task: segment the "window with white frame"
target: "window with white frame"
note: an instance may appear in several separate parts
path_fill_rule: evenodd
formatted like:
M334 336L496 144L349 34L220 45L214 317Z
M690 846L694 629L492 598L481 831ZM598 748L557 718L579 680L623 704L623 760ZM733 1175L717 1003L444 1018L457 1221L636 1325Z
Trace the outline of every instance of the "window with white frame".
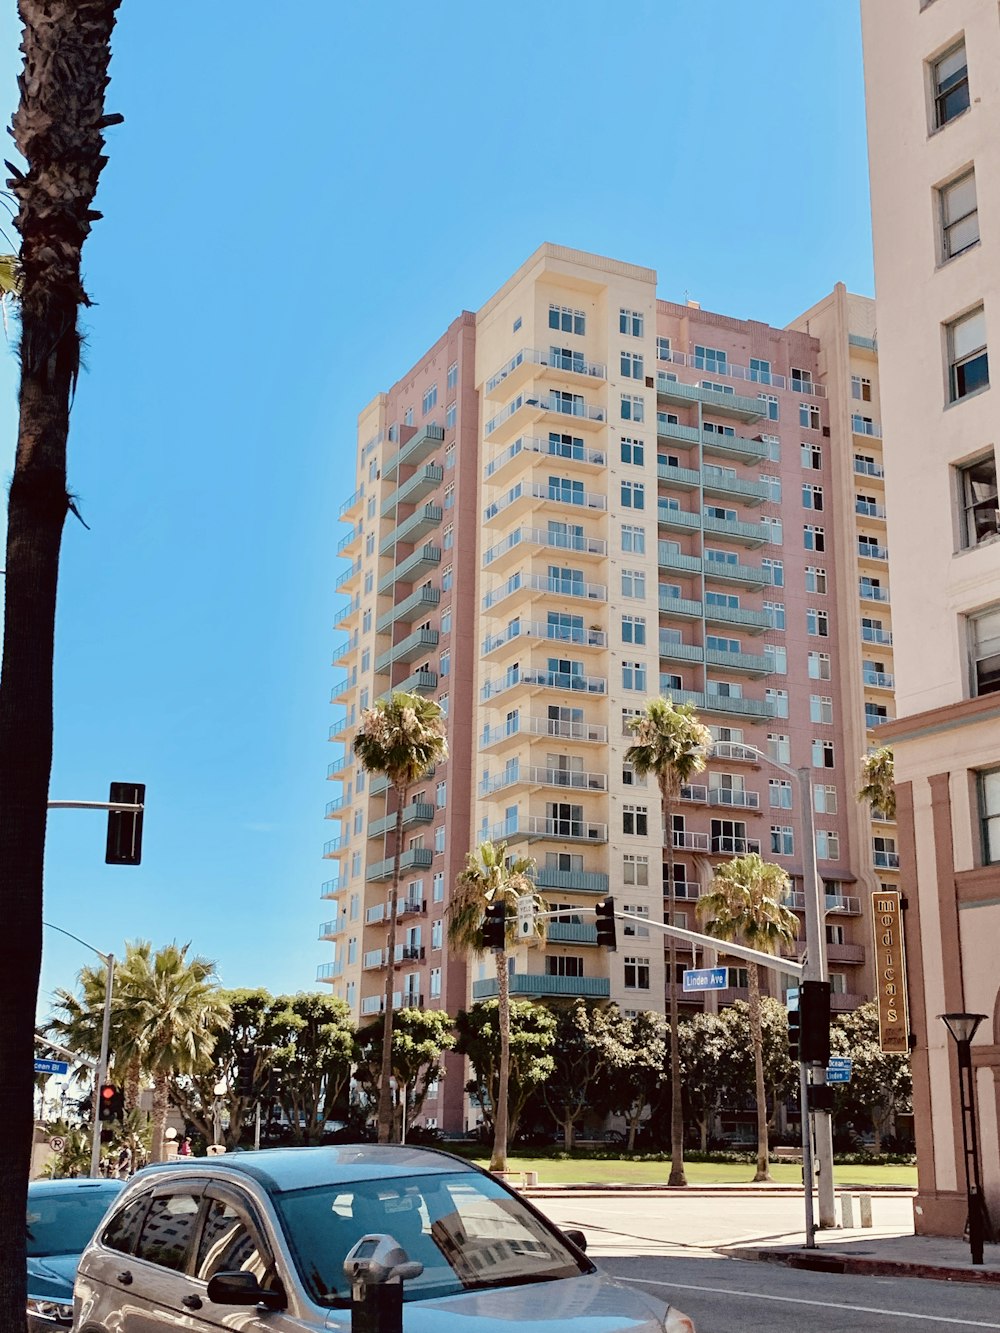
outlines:
M762 606L770 627L777 630L784 630L786 626L785 603L765 600Z
M825 637L829 636L828 612L814 608L808 608L806 612L807 634L814 636Z
M790 763L790 737L784 734L774 733L768 733L767 740L767 751L770 758L781 763Z
M444 898L444 872L435 872L432 878L432 898L434 902L441 902Z
M422 415L426 416L433 408L436 405L438 397L438 390L436 382L424 392L422 399Z
M791 826L770 826L770 846L771 854L786 856L794 855L794 832Z
M644 379L644 359L642 354L623 350L620 354L620 369L623 377L640 380Z
M833 697L810 695L810 721L815 723L833 724Z
M620 307L619 316L619 331L623 334L636 337L642 337L644 330L644 313Z
M443 530L442 539L442 548L446 550L454 548L454 532L453 525L449 525Z
M980 238L975 171L970 169L938 190L942 263L957 256L978 243Z
M623 553L645 554L645 527L628 524L621 524L621 548Z
M443 920L439 919L432 922L431 927L431 949L436 950L443 948Z
M783 523L781 517L762 515L760 521L762 526L766 528L768 533L768 541L775 545L783 545Z
M766 474L760 474L760 481L767 489L767 500L771 503L780 504L782 497L782 486L780 477L776 475ZM735 477L735 469L727 469L727 472L731 470Z
M445 421L445 425L447 429L455 428L457 417L457 403L453 401L446 407ZM454 467L454 449L453 445L449 445L446 454L446 467Z
M639 466L644 465L644 442L640 439L622 435L620 439L620 456L623 463Z
M1000 767L982 771L977 774L977 780L980 826L980 852L983 865L1000 864Z
M622 685L625 690L645 692L647 688L647 668L645 663L636 661L622 661Z
M783 675L787 674L787 650L786 646L766 643L762 647L763 654L768 660L770 673Z
M995 453L991 452L983 457L956 469L961 506L961 546L968 548L993 540L1000 532L1000 501Z
M799 419L800 427L807 429L820 429L821 425L820 411L818 407L810 404L800 403L799 408Z
M586 318L584 311L554 304L549 305L549 328L579 335L585 334Z
M824 509L823 489L820 485L804 483L802 487L802 502L804 508L819 511Z
M829 680L832 678L830 654L817 652L809 652L807 658L807 666L809 679Z
M820 552L825 551L825 527L807 524L803 526L804 540L804 549Z
M625 921L623 925L623 936L635 939L648 939L650 933L648 927L633 921ZM649 917L649 907L642 905L633 905L625 904L623 911L636 916Z
M766 701L769 703L771 715L778 718L789 718L789 696L787 690L768 687L765 692Z
M767 418L771 421L778 421L780 418L780 410L779 401L776 395L763 393L759 393L758 398L764 402Z
M623 859L623 883L627 885L642 886L647 886L649 882L649 857L632 854L624 854Z
M989 387L989 375L986 326L984 308L980 307L946 324L949 370L949 397L953 403Z
M828 784L815 784L813 788L813 796L814 812L822 814L836 815L838 808L837 786Z
M834 747L833 740L813 739L811 749L811 756L812 766L818 768L831 768L835 766Z
M668 337L658 336L656 340L657 354L657 359L663 361L669 361L671 358L671 339Z
M821 446L804 442L800 444L801 465L804 469L813 470L822 470L822 451Z
M621 394L620 399L620 419L640 423L644 422L644 398L640 395Z
M442 969L438 967L430 969L429 978L429 994L430 998L439 998L441 995L442 979Z
M779 587L784 586L784 565L783 560L776 559L769 557L763 557L761 563L761 567L768 573L770 582L772 586Z
M624 961L624 989L629 990L643 990L648 991L650 987L650 966L648 957L625 956Z
M970 652L971 686L973 695L980 696L1000 691L1000 604L996 604L968 618Z
M872 384L870 378L859 375L851 375L851 390L852 398L859 401L868 402L872 402Z
M621 507L636 510L643 510L645 506L645 483L622 479L620 486Z
M933 104L932 127L939 130L970 107L970 97L966 49L964 39L956 44L930 65Z
M791 781L784 779L773 779L769 780L769 804L771 808L780 809L793 809L793 795Z
M646 641L646 618L641 616L627 615L621 615L621 637L623 643L638 644L644 645Z
M622 587L622 596L633 599L644 599L646 594L646 578L645 571L639 570L623 569L621 573Z
M825 569L813 566L807 566L805 572L805 587L807 592L826 595L827 591L827 573Z
M644 837L648 836L648 806L642 805L624 804L622 808L623 828L624 834Z
M816 848L817 858L821 860L838 860L840 855L839 840L839 833L832 831L816 829Z

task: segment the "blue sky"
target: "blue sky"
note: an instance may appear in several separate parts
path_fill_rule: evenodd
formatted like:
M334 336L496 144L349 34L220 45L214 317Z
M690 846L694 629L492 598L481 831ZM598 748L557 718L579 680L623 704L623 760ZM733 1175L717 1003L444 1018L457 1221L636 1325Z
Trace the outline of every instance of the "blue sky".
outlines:
M217 961L226 984L306 990L330 949L315 938L330 904L320 903L328 724L339 503L351 488L356 412L409 366L462 308L476 309L544 239L656 267L662 296L782 325L840 281L872 292L859 20L849 0L665 0L617 4L510 1L496 10L469 3L339 5L303 0L287 12L256 0L173 0L168 6L123 0L107 107L127 117L111 134L97 225L85 251L86 282L94 300L70 444L70 478L91 531L67 521L59 596L53 797L102 799L113 777L148 783L145 861L138 870L103 865L104 818L75 812L52 815L47 856L46 916L107 951L127 938L180 939ZM0 469L9 477L15 426L15 371L9 347L0 358ZM71 983L86 953L49 932L41 992ZM4 106L14 108L16 27L9 3L0 22Z

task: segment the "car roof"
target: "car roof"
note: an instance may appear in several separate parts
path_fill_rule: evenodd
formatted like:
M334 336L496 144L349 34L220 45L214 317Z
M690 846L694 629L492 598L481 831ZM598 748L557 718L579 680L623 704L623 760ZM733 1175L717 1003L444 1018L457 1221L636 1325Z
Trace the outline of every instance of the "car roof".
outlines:
M461 1158L433 1149L413 1148L405 1146L360 1143L313 1147L278 1148L200 1158L186 1157L142 1169L132 1180L146 1178L155 1173L180 1171L211 1175L216 1178L246 1176L255 1180L269 1193L275 1194L315 1186L346 1184L364 1180L383 1180L459 1172L478 1173L478 1168Z
M77 1192L83 1190L94 1190L107 1193L117 1193L125 1186L123 1181L105 1178L94 1179L85 1177L68 1178L42 1179L30 1181L28 1189L29 1195L42 1195Z

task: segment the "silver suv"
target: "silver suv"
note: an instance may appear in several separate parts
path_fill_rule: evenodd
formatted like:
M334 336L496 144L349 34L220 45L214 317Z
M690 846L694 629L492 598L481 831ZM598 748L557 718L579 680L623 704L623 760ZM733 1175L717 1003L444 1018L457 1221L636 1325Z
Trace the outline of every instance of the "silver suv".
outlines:
M443 1321L463 1333L477 1333L513 1322L547 1333L569 1333L581 1318L595 1320L604 1333L693 1333L692 1322L655 1298L600 1274L586 1257L582 1234L564 1235L520 1196L466 1161L438 1151L366 1144L276 1150L163 1164L137 1173L81 1258L74 1295L75 1333L160 1333L173 1327L200 1333L223 1329L251 1333L299 1333L350 1328L352 1296L344 1259L364 1236L389 1235L405 1253L403 1322L406 1333L438 1333Z

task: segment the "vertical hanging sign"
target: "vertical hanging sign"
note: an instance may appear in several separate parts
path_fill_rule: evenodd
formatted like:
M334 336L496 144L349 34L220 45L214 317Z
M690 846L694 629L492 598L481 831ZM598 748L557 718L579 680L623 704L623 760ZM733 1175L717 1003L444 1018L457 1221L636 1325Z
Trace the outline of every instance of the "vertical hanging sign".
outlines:
M881 1051L886 1053L909 1054L909 1026L906 989L905 953L900 892L881 890L872 894L876 987Z

